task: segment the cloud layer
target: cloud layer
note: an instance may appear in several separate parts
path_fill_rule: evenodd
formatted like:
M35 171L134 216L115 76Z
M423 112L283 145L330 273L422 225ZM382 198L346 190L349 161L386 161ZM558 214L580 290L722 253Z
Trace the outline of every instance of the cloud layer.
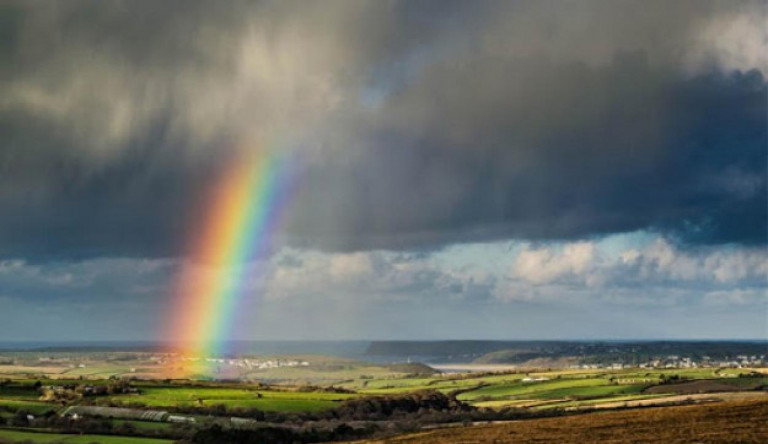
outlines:
M265 144L292 151L301 170L283 234L289 245L334 251L379 248L402 250L492 239L568 239L645 229L668 233L688 243L766 243L766 53L765 7L759 2L528 2L436 3L336 1L319 3L233 1L224 8L209 2L77 2L5 3L3 10L0 85L0 209L0 255L33 259L96 256L174 256L182 253L189 224L201 214L200 199L222 163L233 152Z
M663 238L650 237L644 242L619 245L614 236L598 241L509 245L505 242L456 246L444 251L422 254L381 251L334 253L283 248L270 259L251 263L238 311L239 319L233 323L236 338L287 339L412 338L606 338L723 337L760 338L765 332L766 285L768 254L762 248L682 248ZM75 263L43 264L13 261L0 262L0 329L5 339L85 339L96 329L104 339L156 339L174 308L166 298L157 297L173 289L173 273L183 264L178 260L159 259L151 260L98 258ZM717 323L719 332L712 332L712 322Z

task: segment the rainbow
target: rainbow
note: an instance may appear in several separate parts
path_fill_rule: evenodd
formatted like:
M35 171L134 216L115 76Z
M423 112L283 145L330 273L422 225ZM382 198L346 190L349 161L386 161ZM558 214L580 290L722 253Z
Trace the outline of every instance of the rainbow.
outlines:
M190 237L192 257L182 266L173 290L175 294L170 309L171 323L165 337L174 341L173 351L178 354L205 357L217 356L227 352L226 345L232 338L234 319L239 303L247 289L242 285L249 277L247 268L251 260L267 254L280 210L288 193L288 166L287 155L273 149L256 149L243 156L239 156L226 166L210 193L201 223L195 223Z

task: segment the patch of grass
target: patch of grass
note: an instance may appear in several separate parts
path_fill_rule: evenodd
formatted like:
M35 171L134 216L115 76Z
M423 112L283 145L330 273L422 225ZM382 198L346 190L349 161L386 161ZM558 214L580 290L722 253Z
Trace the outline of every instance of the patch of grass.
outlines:
M720 376L738 376L739 374L748 373L754 369L744 368L720 368L716 373Z
M597 398L610 397L616 395L638 394L646 387L643 385L606 385L604 386L574 387L566 387L558 389L534 393L533 398L538 399L588 398Z
M51 410L58 410L59 406L55 404L38 401L14 400L0 399L0 406L16 409L23 409L35 414L41 414Z
M35 400L36 400L40 397L40 393L34 388L30 385L9 385L11 386L0 387L0 398L5 399Z
M392 379L372 380L363 388L358 389L359 393L372 394L392 394L405 393L417 390L437 390L443 392L449 392L484 385L507 383L518 381L526 376L519 373L507 373L509 374L491 375L479 375L475 377L458 377L455 375L446 375L441 377L421 378L404 378Z
M87 377L108 378L111 376L118 376L128 372L128 369L124 366L87 366L89 367L71 369L62 373L68 376L80 376Z
M553 402L542 400L538 401L526 400L506 400L502 399L500 400L485 401L473 402L471 403L473 406L485 408L492 408L499 409L508 407L521 408L529 408L529 407L544 403L549 404Z
M197 387L179 387L167 386L165 387L144 387L140 395L120 395L110 398L115 402L128 403L137 402L152 407L193 406L201 405L208 406L222 404L230 408L255 408L266 411L317 411L334 407L338 402L356 395L318 392L279 391Z
M739 387L753 387L757 386L768 385L768 377L743 377L739 378L733 378L723 379L719 381L721 382Z
M98 443L105 444L170 444L174 441L161 439L99 435L80 435L30 432L0 429L0 438L14 442L51 443L84 444Z
M644 399L662 398L669 396L664 394L641 394L638 394L611 396L601 397L596 399L592 399L573 401L549 402L544 405L532 407L535 410L553 408L568 407L585 406L594 405L612 402L633 401Z
M475 390L463 393L458 396L458 400L469 401L476 400L479 398L496 398L520 396L525 396L530 399L543 397L547 398L568 396L569 392L574 392L577 388L584 387L595 387L599 386L618 387L626 387L621 385L610 386L608 380L600 378L581 378L577 379L557 379L548 381L534 382L517 382L492 385ZM607 391L614 394L613 389Z
M262 399L240 400L222 400L204 401L205 406L210 406L219 404L223 404L230 408L255 408L264 411L299 412L301 411L310 412L314 412L332 408L338 405L338 402L331 401L304 399L288 399L260 398Z
M173 427L173 423L157 422L145 421L141 421L123 420L113 419L112 422L115 426L130 424L138 430L146 430L151 431L160 430L162 431L167 430Z

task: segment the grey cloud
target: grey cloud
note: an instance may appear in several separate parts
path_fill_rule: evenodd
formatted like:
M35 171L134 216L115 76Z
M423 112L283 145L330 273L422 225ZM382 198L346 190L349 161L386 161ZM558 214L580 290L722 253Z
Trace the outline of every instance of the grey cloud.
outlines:
M265 298L276 300L305 299L317 295L323 301L337 299L347 303L354 299L371 302L402 301L420 301L424 303L447 300L480 302L491 297L495 284L495 277L485 272L475 272L447 269L432 262L430 256L405 258L399 253L381 251L349 253L334 253L302 252L291 249L280 251L272 261L262 280L253 287L253 292L262 291ZM286 265L286 258L292 259ZM261 264L254 267L265 267Z
M518 68L513 61L486 59L457 68L438 65L418 83L391 100L392 109L381 112L396 121L374 140L364 158L341 171L323 170L315 180L325 186L308 187L306 205L323 205L316 211L329 217L303 220L307 230L317 230L322 221L360 234L353 241L384 247L421 241L425 243L500 237L567 238L648 228L672 231L697 242L765 242L766 86L760 73L706 76L683 80L670 72L652 68L642 53L620 54L607 68L593 69L580 65L550 65L530 60Z
M471 2L227 2L106 2L6 3L3 23L0 117L0 209L0 255L37 258L107 255L159 256L183 254L190 224L202 217L201 197L226 158L254 141L285 140L301 163L296 195L288 209L284 238L294 245L331 250L406 249L441 246L450 243L503 238L566 239L641 229L660 230L694 243L766 243L766 129L765 32L753 17L765 17L761 2Z
M69 303L102 303L117 299L129 299L135 303L154 303L158 295L165 293L169 274L175 270L174 261L166 259L151 259L100 258L81 261L63 262L51 262L44 264L31 263L21 260L12 260L0 261L0 296L22 300L31 300L46 303L53 301Z

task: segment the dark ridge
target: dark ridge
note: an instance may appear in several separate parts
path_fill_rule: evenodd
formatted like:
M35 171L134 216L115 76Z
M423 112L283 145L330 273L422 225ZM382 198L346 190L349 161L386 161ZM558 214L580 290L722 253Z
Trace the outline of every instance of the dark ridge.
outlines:
M559 341L508 341L486 340L450 340L446 341L373 341L366 351L366 355L373 356L452 356L484 354L509 349L522 348L558 347L568 343Z
M366 351L366 356L448 358L454 361L461 358L471 358L501 352L512 357L552 357L601 355L631 353L636 354L698 355L705 354L713 357L738 354L765 354L768 350L768 340L748 341L629 341L625 342L611 341L512 341L453 340L449 341L373 341Z
M441 373L441 372L425 364L419 363L398 363L386 365L391 371L405 373L410 375L419 376L423 375L426 376Z

